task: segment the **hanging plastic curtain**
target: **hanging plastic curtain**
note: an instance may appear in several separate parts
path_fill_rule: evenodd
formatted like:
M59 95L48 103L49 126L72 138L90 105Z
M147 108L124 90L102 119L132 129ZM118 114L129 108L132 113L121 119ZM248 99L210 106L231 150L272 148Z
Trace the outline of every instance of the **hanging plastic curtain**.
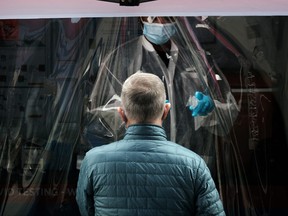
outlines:
M173 23L175 30L169 47L153 46L143 35L143 23L139 17L117 18L7 20L0 21L0 143L0 215L7 215L59 215L80 215L75 200L76 187L81 159L89 149L121 139L125 133L125 126L118 115L117 109L121 104L120 96L122 85L126 78L138 71L157 74L163 81L172 108L163 126L169 139L192 150L204 158L210 169L222 199L227 215L282 215L288 211L284 203L287 199L287 194L283 188L287 189L287 168L283 165L286 161L284 156L287 151L287 144L279 142L287 134L282 118L286 105L281 102L287 97L285 89L285 70L281 70L276 66L284 64L285 48L278 56L276 47L280 48L288 31L280 28L280 24L285 24L285 18L225 17L165 17L166 21ZM189 106L195 103L194 99L196 91L212 97L215 109L206 116L193 116ZM282 84L277 82L280 76L284 78ZM274 38L271 32L266 29L275 29ZM276 192L281 198L274 201ZM282 114L273 119L274 113ZM164 37L169 32L163 31ZM276 188L279 183L281 189Z
M95 34L95 23L88 19L82 19L78 24L71 23L70 19L48 20L17 20L17 37L2 40L1 61L1 95L4 99L2 104L1 117L1 161L1 202L1 215L36 215L41 214L52 215L59 211L65 200L68 176L75 147L79 144L83 107L83 102L85 98L86 81L82 77L82 65L89 49L89 38L93 38ZM8 21L3 21L3 30L5 34L13 30Z
M236 198L240 198L236 192L240 190L239 186L231 187L228 191L224 190L222 181L228 184L238 182L242 185L247 184L241 165L241 159L238 154L233 131L233 126L241 107L241 103L234 98L230 86L212 54L205 51L199 42L197 32L193 29L193 25L206 25L200 20L193 18L165 18L175 24L176 32L171 39L172 43L170 48L158 46L162 52L157 52L157 46L154 47L142 34L130 40L120 44L109 52L101 62L90 98L87 122L84 129L84 134L92 146L102 145L120 139L125 134L125 127L117 112L117 107L121 105L120 95L122 85L126 78L138 71L157 74L166 85L167 99L172 105L169 117L164 123L169 139L194 151L203 157L210 168L215 179L219 184L219 188L223 198L226 198L224 193L235 194ZM206 116L192 116L189 106L193 97L197 91L209 96L213 99L215 106L215 111ZM233 67L240 76L247 67L244 57L237 51L224 48L229 55L229 65ZM223 167L222 162L228 159L220 149L223 145L227 146L229 152L228 156L230 161L228 167ZM242 198L249 201L249 189L244 189ZM231 176L237 175L236 179L233 178L226 182L225 175ZM140 18L135 18L139 21L138 27L141 33L142 24ZM245 200L240 200L236 205L242 205Z

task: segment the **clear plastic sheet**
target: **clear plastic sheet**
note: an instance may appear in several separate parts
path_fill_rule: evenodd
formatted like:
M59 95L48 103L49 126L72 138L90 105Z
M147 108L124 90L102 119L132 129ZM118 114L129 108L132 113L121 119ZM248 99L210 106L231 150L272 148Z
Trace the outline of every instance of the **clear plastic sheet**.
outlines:
M121 106L120 92L122 84L127 77L139 70L157 74L165 84L167 92L167 98L173 106L164 124L169 139L194 151L203 157L208 164L221 196L227 215L283 215L288 213L287 170L287 143L286 139L288 118L286 113L287 107L287 40L288 27L286 17L176 17L177 33L173 36L171 51L158 55L142 35L142 26L139 17L120 18L50 19L18 20L0 20L0 159L0 215L79 215L75 198L76 186L81 160L87 151L95 146L103 145L122 138L125 132L125 126L118 115L116 107ZM193 117L187 106L196 90L211 96L216 109L206 117Z

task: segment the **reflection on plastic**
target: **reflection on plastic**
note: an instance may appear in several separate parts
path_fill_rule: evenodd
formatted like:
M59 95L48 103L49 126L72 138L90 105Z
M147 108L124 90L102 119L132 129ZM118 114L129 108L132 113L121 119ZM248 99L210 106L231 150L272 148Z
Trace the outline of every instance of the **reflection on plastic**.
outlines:
M194 96L190 95L187 104L186 102L186 106L191 106L192 110L193 109L197 106L198 102L198 99L193 95Z
M207 163L219 190L227 215L287 215L287 144L282 142L288 130L284 125L288 125L285 112L279 111L278 105L285 110L287 94L284 86L276 82L279 75L284 81L288 79L284 69L287 55L280 53L279 47L287 47L286 37L288 26L286 17L208 17L202 20L195 17L176 17L177 32L172 39L171 49L159 55L147 40L139 34L142 28L137 17L96 19L82 18L71 24L71 19L60 19L1 21L4 27L9 27L13 22L13 34L9 36L9 28L3 28L0 47L0 215L79 215L75 199L75 187L82 158L89 149L121 139L125 133L125 126L117 112L117 107L121 106L120 94L123 83L127 77L139 70L158 75L164 82L167 91L167 98L173 106L163 126L169 139L192 150L203 157ZM192 117L188 105L196 106L193 94L197 91L208 93L214 101L215 109L209 116ZM267 88L274 91L254 91ZM256 54L261 49L260 61ZM231 88L241 89L234 93Z

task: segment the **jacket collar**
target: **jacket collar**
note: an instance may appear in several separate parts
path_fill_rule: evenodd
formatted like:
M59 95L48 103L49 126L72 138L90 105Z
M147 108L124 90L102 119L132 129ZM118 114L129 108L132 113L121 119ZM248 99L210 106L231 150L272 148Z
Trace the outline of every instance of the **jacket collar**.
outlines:
M135 125L130 125L127 129L124 139L127 140L137 139L158 140L167 140L167 137L165 132L163 128L157 125L147 124L133 124Z

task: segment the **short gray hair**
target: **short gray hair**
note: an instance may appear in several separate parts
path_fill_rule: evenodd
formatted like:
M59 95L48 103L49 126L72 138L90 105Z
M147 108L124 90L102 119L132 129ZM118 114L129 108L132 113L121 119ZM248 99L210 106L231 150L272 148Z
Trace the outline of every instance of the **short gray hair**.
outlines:
M166 96L165 89L164 85L161 79L157 75L152 74L139 71L129 77L124 83L122 87L121 98L122 104L125 114L128 119L133 119L139 123L143 123L155 120L163 115L164 108Z

